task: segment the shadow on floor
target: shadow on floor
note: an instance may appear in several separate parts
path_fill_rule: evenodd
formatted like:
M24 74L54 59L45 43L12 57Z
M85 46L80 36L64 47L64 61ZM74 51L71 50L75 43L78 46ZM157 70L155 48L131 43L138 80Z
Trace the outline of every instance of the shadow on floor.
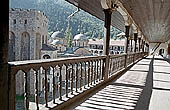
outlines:
M86 99L84 99L82 98L83 101L82 102L78 102L77 105L73 108L71 109L78 110L135 110L148 110L149 105L153 87L153 58L145 58L144 63L149 63L149 70L147 71L142 70L138 69L134 70L131 69L126 72L129 72L128 75L123 76L123 75L118 78L117 80L113 81L106 86L95 92L86 97ZM142 79L137 79L141 77L142 75ZM128 77L129 79L129 80L127 79Z

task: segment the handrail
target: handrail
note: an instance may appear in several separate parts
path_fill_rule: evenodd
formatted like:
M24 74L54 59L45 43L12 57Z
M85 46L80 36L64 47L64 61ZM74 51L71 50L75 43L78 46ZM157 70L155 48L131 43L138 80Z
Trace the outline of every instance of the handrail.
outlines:
M88 61L92 60L103 59L107 57L104 55L100 56L93 56L77 57L62 58L56 59L49 59L33 60L17 61L12 62L8 62L8 63L12 72L13 71L15 70L16 71L20 69L25 69L29 68L33 66L35 68L33 69L38 69L43 65L44 67L48 67L49 65L54 66L58 64L63 64L76 63L84 61Z
M30 93L31 84L35 86L34 87L33 94L35 95L35 99L36 109L40 109L42 107L49 107L49 102L53 101L52 102L55 106L56 107L57 106L56 101L57 100L60 102L65 103L61 101L65 96L68 100L69 99L68 94L72 94L74 93L78 94L82 93L78 91L81 91L86 90L91 87L99 84L103 82L104 82L104 78L106 62L107 56L103 55L104 56L97 56L75 57L65 58L55 59L33 60L25 61L21 61L9 62L10 86L11 91L10 92L10 105L12 110L16 110L15 105L16 94L19 88L15 86L17 85L18 87L17 75L24 75L24 96L25 110L29 109L31 105L29 103L29 98L32 93ZM108 78L111 78L116 72L121 70L122 69L127 68L123 65L128 65L133 64L133 63L148 54L146 53L148 52L143 52L139 53L124 54L118 55L109 55L109 68ZM40 92L41 90L44 94L43 99L44 97L44 102L42 103L40 108L40 102L39 100L40 96ZM30 80L33 76L33 82L31 83L30 84ZM53 89L50 92L48 85ZM52 80L48 81L51 76ZM41 84L42 87L40 89L39 86ZM45 81L42 85L41 82ZM50 83L50 86L49 83L50 82L52 82L52 84Z

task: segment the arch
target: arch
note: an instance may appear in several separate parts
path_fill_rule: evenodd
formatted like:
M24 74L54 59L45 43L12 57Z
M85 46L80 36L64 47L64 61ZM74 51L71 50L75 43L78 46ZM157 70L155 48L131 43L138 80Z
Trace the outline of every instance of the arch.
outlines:
M162 49L159 49L159 55L163 56L164 52L164 49L160 48Z
M21 60L29 60L30 58L30 36L28 32L23 32L21 35Z
M50 59L51 58L50 55L46 54L44 56L43 54L43 59Z
M14 32L11 32L10 30L9 35L9 39L8 52L8 61L14 61L15 59L15 36Z

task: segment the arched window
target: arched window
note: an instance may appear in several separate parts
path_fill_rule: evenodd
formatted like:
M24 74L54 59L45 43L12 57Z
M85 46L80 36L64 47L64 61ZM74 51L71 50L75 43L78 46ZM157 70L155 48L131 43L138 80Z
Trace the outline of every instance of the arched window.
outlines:
M43 56L43 59L50 59L50 56L46 54L46 55Z
M28 32L23 32L21 36L21 60L29 60L30 58L30 36Z
M27 24L27 20L26 21L25 19L24 24Z
M42 37L42 44L44 44L45 43L44 34Z
M48 38L47 34L46 37L46 38L44 42L46 44L47 44Z
M8 52L8 61L14 61L15 59L15 34L13 32L9 32L9 39Z

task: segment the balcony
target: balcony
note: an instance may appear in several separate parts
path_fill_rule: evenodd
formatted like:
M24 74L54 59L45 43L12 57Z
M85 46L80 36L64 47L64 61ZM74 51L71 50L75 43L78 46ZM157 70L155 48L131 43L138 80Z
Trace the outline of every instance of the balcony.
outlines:
M76 102L82 97L86 97L86 95L103 87L107 83L112 81L124 71L128 69L129 67L133 65L138 61L147 56L148 52L139 52L141 53L125 54L119 55L99 56L95 56L72 58L63 58L54 60L50 59L44 60L22 61L13 62L9 62L10 80L10 109L12 110L25 108L26 110L31 109L38 109L42 110L51 109L62 109L68 106L72 103ZM17 74L22 74L24 81L24 87L23 85L24 91L24 98L20 103L15 99L19 96L16 95L16 86L18 86L16 82ZM44 77L44 86L42 87L42 91L40 91L40 85L41 81L38 76ZM50 86L47 79L52 76L52 83ZM30 89L32 84L34 84L33 89L32 94ZM53 92L49 91L49 86L52 87L52 91ZM107 58L110 64L107 66ZM33 76L33 79L29 78ZM43 94L41 96L40 92Z

